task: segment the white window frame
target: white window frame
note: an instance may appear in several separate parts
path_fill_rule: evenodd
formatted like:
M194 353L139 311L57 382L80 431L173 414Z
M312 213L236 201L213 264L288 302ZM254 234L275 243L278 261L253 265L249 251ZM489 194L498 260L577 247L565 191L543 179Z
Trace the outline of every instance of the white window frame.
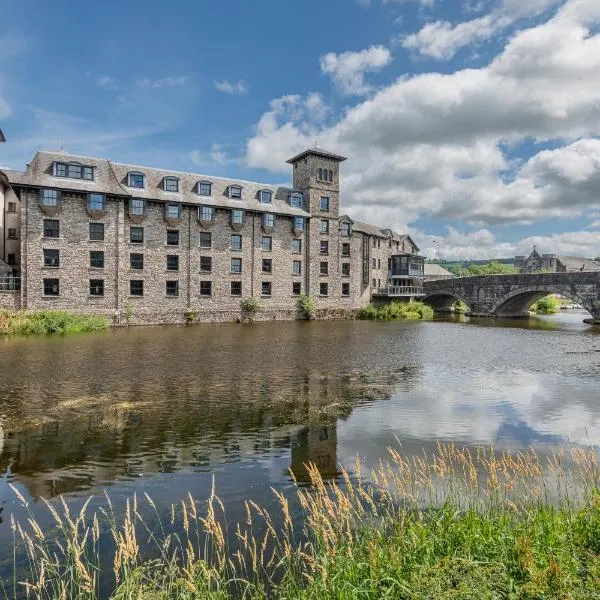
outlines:
M237 185L231 185L229 186L228 187L228 197L231 199L241 200L242 198L243 189L241 186ZM233 194L233 190L239 190L239 195L235 195Z

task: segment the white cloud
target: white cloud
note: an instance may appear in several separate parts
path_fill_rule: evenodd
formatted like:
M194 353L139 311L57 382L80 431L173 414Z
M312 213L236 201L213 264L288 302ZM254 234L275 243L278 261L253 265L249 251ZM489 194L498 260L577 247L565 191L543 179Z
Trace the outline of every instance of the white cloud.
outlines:
M357 52L348 51L341 54L329 53L321 57L320 64L322 72L331 76L335 85L344 95L362 95L367 93L373 88L364 81L365 73L379 71L391 62L392 58L390 51L382 46L372 46L367 49Z
M232 83L227 81L223 81L219 82L215 81L215 88L219 91L230 94L238 95L242 95L248 93L248 86L244 81L240 81Z
M224 144L217 143L213 143L209 151L207 152L202 152L198 150L194 150L189 153L189 159L196 165L203 167L205 167L216 164L221 165L226 165L237 161L231 157Z
M279 170L287 169L286 158L318 141L320 145L350 157L343 167L343 208L351 214L376 223L405 227L423 214L441 218L461 219L472 224L489 225L516 222L531 223L543 218L573 218L600 205L600 133L600 34L593 31L600 22L600 3L593 0L569 0L554 17L541 24L518 33L506 43L504 50L488 65L478 69L463 69L450 74L426 73L400 79L347 110L334 123L315 120L306 110L306 98L289 96L272 101L269 110L261 117L247 146L247 161L251 166ZM534 141L534 154L525 162L513 160L511 152L525 141ZM546 141L559 148L546 150Z
M190 80L190 76L179 76L177 77L170 76L156 79L146 78L136 80L135 85L141 89L159 89L164 87L181 86L187 84Z
M419 32L405 36L402 43L403 47L414 50L423 55L442 60L450 59L462 48L481 41L486 40L513 24L520 19L538 16L565 0L503 0L492 13L475 19L454 24L447 21L437 21L425 24Z
M107 89L116 89L118 86L118 81L113 77L106 75L104 75L97 78L97 85L102 88Z
M11 116L12 112L11 108L7 101L1 96L0 97L0 119L5 119Z

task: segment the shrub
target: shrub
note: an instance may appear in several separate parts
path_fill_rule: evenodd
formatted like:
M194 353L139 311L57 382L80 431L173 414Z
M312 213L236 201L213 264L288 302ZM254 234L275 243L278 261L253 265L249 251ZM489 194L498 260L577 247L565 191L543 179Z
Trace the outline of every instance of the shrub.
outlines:
M198 315L198 311L190 308L187 308L184 314L185 322L188 324L192 323L197 319Z
M257 299L253 297L249 297L249 298L242 300L240 304L242 310L249 313L253 313L257 312L260 308L260 304Z
M301 314L304 319L311 320L315 318L316 312L316 304L315 300L312 296L306 295L300 295L298 302L298 306Z
M86 315L72 314L64 311L52 310L30 312L26 311L13 312L9 311L0 311L0 334L9 335L38 335L58 333L60 334L95 331L107 329L109 324L107 317L96 315Z
M371 304L359 311L358 318L365 320L381 320L385 321L396 320L425 320L432 319L434 315L433 309L427 305L421 302L416 301L407 303L395 302L385 305L379 306L375 306Z
M560 308L560 302L554 295L548 295L550 296L543 297L530 308L531 311L540 314L553 314L559 312Z

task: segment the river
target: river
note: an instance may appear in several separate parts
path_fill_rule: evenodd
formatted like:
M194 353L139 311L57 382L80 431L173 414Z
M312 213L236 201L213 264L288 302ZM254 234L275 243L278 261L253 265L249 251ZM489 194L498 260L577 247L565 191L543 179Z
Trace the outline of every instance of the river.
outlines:
M516 449L531 445L541 451L563 444L594 445L600 442L600 329L582 324L583 313L567 310L559 315L512 321L445 318L430 322L285 322L118 329L103 333L56 337L0 340L0 362L3 382L0 386L0 574L6 574L12 559L10 514L25 517L8 484L14 485L30 503L31 510L47 525L41 498L55 498L61 494L76 508L90 494L99 505L105 488L116 503L136 492L148 492L163 511L189 491L197 498L206 498L214 478L219 495L232 515L241 515L241 500L248 498L267 506L273 502L271 488L292 492L290 468L301 483L307 479L303 464L312 459L326 477L336 477L341 464L351 469L356 456L373 466L391 444L409 453L432 449L438 440L468 446L491 445Z

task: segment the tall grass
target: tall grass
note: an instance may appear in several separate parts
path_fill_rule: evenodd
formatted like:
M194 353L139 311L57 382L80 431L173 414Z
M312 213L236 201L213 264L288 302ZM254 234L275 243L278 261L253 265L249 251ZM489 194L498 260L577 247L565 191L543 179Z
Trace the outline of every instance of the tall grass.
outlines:
M386 321L393 320L426 320L433 319L434 313L432 308L420 301L414 301L412 302L392 302L386 305L379 306L371 304L360 310L358 314L358 319L375 320L382 320Z
M26 523L10 522L16 541L28 556L28 572L16 578L31 598L99 598L100 582L112 577L111 599L215 599L236 598L342 599L461 600L500 599L523 600L578 600L600 598L600 495L597 491L599 472L595 451L560 450L544 461L532 450L514 454L471 450L441 444L433 454L407 457L392 448L376 469L364 475L357 460L354 476L343 470L340 481L324 482L315 466L308 466L313 486L295 490L305 519L299 529L291 519L289 498L274 490L279 509L274 517L250 500L245 503L246 519L228 530L225 510L214 489L203 504L189 495L171 509L169 522L161 521L156 505L148 495L128 501L124 518L118 521L109 498L101 511L89 514L87 502L76 515L63 500L59 510L46 503L56 525L57 539L51 540L30 513ZM103 528L108 530L115 549L110 564L101 564L99 548ZM140 547L151 544L153 559L143 559ZM26 500L15 490L20 502L28 509ZM159 522L151 527L147 513ZM228 541L234 533L235 547Z
M103 330L109 327L108 319L104 316L92 315L80 315L57 310L27 311L20 311L16 312L5 310L0 310L0 335L40 335L57 333L62 334Z
M538 314L552 314L560 312L561 301L553 295L549 295L542 298L535 303L530 307L530 311L534 312Z

